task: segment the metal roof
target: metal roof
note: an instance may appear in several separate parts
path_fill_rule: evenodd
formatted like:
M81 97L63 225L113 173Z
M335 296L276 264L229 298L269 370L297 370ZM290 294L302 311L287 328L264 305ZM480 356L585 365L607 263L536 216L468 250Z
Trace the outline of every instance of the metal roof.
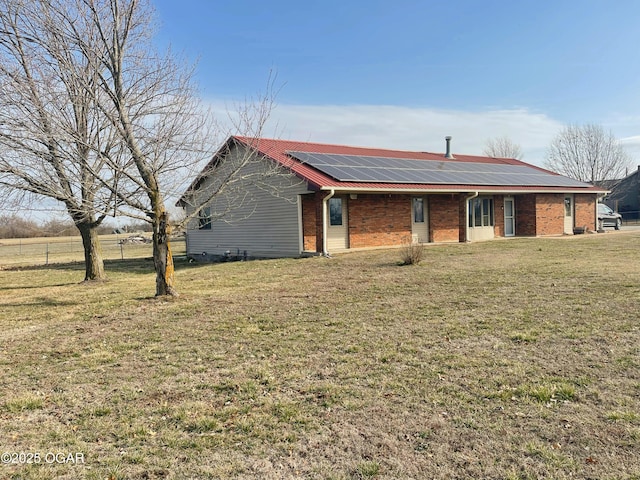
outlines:
M232 136L223 145L185 193L199 188L202 181L209 175L219 158L227 154L233 146L242 145L289 170L308 183L311 189L362 192L454 193L474 191L504 193L605 193L609 190L574 180L517 159L476 156L455 153L455 159L446 159L444 153L406 151L250 137Z

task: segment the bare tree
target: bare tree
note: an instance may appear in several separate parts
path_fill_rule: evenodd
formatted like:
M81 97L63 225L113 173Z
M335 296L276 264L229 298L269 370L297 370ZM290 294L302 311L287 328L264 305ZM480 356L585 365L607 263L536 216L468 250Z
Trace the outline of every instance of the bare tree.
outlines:
M82 236L85 258L85 281L104 278L104 268L96 229L113 207L118 179L117 172L108 168L105 155L118 163L122 152L114 129L100 108L101 94L99 89L100 67L93 53L98 50L96 34L80 23L73 23L73 7L61 0L44 1L0 0L0 186L5 202L9 197L25 206L45 198L62 203ZM76 42L79 36L83 37L83 43Z
M484 155L496 158L512 158L520 160L524 157L521 147L517 144L513 142L506 136L487 140L483 153Z
M203 110L193 78L194 67L180 61L171 51L161 54L152 46L154 13L146 0L68 0L76 4L74 23L80 17L90 33L98 39L98 45L83 44L85 35L78 35L73 39L80 44L88 57L95 60L99 86L98 103L101 113L107 117L130 158L128 164L104 154L110 168L117 171L122 180L118 191L107 182L102 183L118 198L119 210L135 218L144 218L151 223L153 231L153 254L156 273L156 295L177 295L170 244L171 224L166 202L174 202L185 189L185 179L191 178L213 154L213 149L220 131L207 110ZM245 154L225 161L225 167L220 170L220 160L210 163L203 174L213 169L218 173L216 187L199 196L199 202L205 204L215 197L233 191L235 186L252 182L269 189L269 182L263 181L278 172L273 167L256 171L248 166L258 163L260 159L249 148ZM256 101L250 100L233 115L235 131L258 137L273 106L274 96L271 88ZM199 215L198 209L181 219L182 224ZM242 203L242 192L233 204Z
M194 173L191 167L212 156L210 117L201 109L191 66L179 63L171 52L158 54L151 43L153 11L145 0L80 0L89 21L102 42L95 54L99 57L101 88L109 100L104 109L131 157L131 163L122 171L132 188L116 194L130 212L141 212L153 226L153 255L156 274L156 295L176 295L173 260L170 245L171 225L166 201L171 200L183 184L175 179Z
M193 77L194 69L169 51L161 55L152 44L154 13L147 0L0 0L7 9L14 7L7 16L7 29L11 30L11 21L18 16L26 26L36 25L38 30L28 34L15 34L20 61L25 63L31 52L22 54L23 44L52 45L43 59L38 60L38 68L51 62L47 55L62 62L56 72L61 79L52 85L43 72L38 88L41 96L22 112L19 101L11 114L20 119L17 126L44 118L41 138L34 147L23 138L31 135L16 128L22 136L13 142L28 152L42 146L37 157L51 177L64 180L50 191L43 188L48 180L25 181L27 176L11 166L22 161L19 153L12 154L3 175L14 175L26 185L26 191L40 195L46 194L66 204L73 215L80 209L64 193L69 181L60 172L65 168L79 173L81 194L88 194L86 203L99 201L101 215L111 207L113 212L148 221L153 228L153 254L156 273L156 295L177 295L170 244L171 224L166 202L173 203L186 188L186 179L192 178L213 155L216 127L208 111L202 109ZM267 178L280 172L276 167L252 168L263 163L249 147L243 154L223 159L220 155L206 167L200 178L208 178L208 171L216 170L215 187L197 192L198 204L206 204L219 195L228 201L237 192L236 198L228 203L230 207L236 207L247 199L247 192L241 188L252 184L265 189L271 188ZM270 90L256 101L251 100L233 114L234 132L257 139L273 106L274 97ZM68 88L67 98L57 101L59 84ZM64 124L69 141L50 125ZM67 157L55 156L62 145L74 155ZM181 222L186 223L200 212L194 208ZM6 78L15 82L13 67L7 67ZM33 177L38 168L27 164ZM61 120L53 114L57 110L64 112ZM83 219L90 216L83 210ZM70 128L62 121L69 120ZM15 181L13 187L23 185Z
M42 231L40 225L34 221L14 214L12 215L0 215L0 238L27 238L41 236Z
M547 152L545 167L558 173L584 182L598 184L604 180L619 178L624 175L630 164L630 158L611 132L605 132L601 126L590 124L582 126L570 125L566 127L554 138Z

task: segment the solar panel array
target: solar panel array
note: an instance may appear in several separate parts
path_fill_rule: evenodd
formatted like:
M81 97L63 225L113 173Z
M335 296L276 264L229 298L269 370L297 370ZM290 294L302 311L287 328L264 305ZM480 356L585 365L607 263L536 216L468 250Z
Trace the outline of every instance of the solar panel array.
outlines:
M384 157L316 153L289 151L288 154L339 181L375 183L465 185L502 186L587 187L589 185L567 177L550 174L529 166L491 163L476 163L445 160L418 160Z

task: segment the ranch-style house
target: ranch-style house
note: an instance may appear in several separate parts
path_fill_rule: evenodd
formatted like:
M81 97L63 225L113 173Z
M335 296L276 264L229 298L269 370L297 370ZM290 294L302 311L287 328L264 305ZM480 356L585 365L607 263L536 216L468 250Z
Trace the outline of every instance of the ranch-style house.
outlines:
M231 136L178 202L189 214L197 210L200 214L187 228L187 254L192 257L213 257L238 254L253 258L290 257L313 254L329 254L362 248L398 246L411 242L470 242L507 237L571 235L576 232L596 231L597 203L608 190L571 179L516 159L452 154L451 137L446 137L446 153L401 151L260 138ZM212 201L210 192L219 190Z

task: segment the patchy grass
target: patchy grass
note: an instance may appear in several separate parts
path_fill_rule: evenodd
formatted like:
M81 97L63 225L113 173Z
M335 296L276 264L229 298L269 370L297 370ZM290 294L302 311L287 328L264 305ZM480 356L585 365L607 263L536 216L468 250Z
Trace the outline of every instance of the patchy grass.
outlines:
M108 282L80 284L83 272L80 265L0 270L0 452L81 453L85 461L0 465L0 477L12 479L62 479L303 478L315 479L490 478L501 479L640 478L640 325L637 318L640 301L640 235L634 232L559 239L518 239L475 244L426 247L420 266L399 267L397 249L354 253L327 258L291 259L205 265L177 264L179 299L155 300L151 261L107 262Z
M6 411L10 413L18 413L29 410L35 410L43 408L43 399L33 394L28 394L24 397L18 398L14 398L6 401L3 406Z

